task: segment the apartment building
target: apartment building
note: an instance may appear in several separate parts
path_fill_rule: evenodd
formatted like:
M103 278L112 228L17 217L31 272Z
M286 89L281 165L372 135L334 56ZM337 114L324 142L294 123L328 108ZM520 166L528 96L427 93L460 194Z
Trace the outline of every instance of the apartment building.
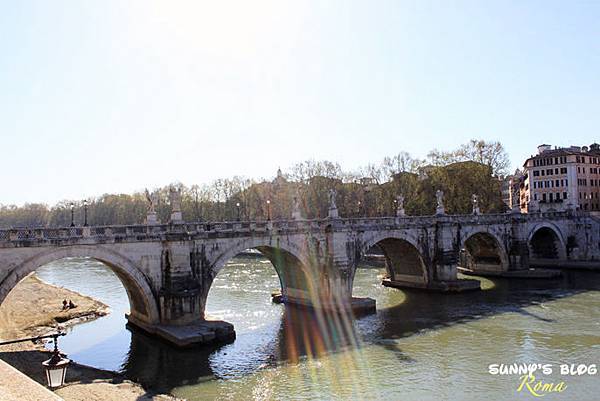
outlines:
M538 146L538 154L532 156L525 161L523 178L520 184L520 209L522 213L537 211L565 210L570 208L592 211L600 211L600 145L595 143L587 147L572 146L565 148L554 148L546 144Z

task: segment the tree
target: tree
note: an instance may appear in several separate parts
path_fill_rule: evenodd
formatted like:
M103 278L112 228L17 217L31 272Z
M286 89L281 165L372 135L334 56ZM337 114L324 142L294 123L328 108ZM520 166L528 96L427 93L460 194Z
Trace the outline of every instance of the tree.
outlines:
M293 199L298 193L303 215L308 218L324 218L328 215L329 201L328 194L331 189L337 190L337 204L340 216L394 216L394 200L401 193L405 199L405 209L408 215L432 214L435 210L435 193L439 188L445 192L446 207L449 213L471 213L471 194L479 194L482 212L500 211L502 205L499 176L505 174L509 159L500 143L472 140L451 152L432 150L428 155L428 164L403 152L384 158L379 164L370 164L353 172L344 171L336 162L308 160L298 163L272 181L263 180L259 182L237 176L230 179L217 179L211 183L187 187L180 183L173 184L182 191L182 212L185 221L237 220L238 211L242 220L266 220L268 216L267 199L271 200L271 218L276 219L290 219ZM88 221L90 225L141 224L146 218L147 203L144 194L137 192L132 194L107 194L89 200ZM43 204L26 204L20 207L0 205L0 227L69 226L71 201L65 200L51 207ZM158 219L164 223L170 220L169 186L158 188L159 202L155 207ZM83 203L74 202L76 224L82 224Z
M492 170L492 174L498 176L502 176L506 175L510 164L508 156L502 144L498 142L487 142L483 140L472 139L468 143L461 145L458 149L449 152L434 150L428 153L428 161L435 166L442 166L464 161L472 161L489 166Z

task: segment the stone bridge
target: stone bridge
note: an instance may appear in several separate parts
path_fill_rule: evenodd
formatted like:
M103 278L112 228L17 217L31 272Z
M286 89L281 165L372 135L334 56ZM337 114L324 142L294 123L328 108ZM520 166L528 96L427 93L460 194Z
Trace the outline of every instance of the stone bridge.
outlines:
M351 306L353 282L356 270L365 256L375 247L384 255L388 274L387 285L446 291L456 291L479 288L479 281L458 279L457 272L459 264L476 272L499 274L528 269L535 264L566 264L589 263L600 259L600 226L594 217L578 211L526 214L453 215L398 217L247 222L158 224L150 225L16 229L0 230L0 304L21 280L41 266L66 257L90 257L104 263L117 274L127 291L130 302L129 322L181 345L232 335L234 328L205 322L205 305L213 280L228 261L247 249L256 249L270 260L279 276L283 301L322 309L346 309Z

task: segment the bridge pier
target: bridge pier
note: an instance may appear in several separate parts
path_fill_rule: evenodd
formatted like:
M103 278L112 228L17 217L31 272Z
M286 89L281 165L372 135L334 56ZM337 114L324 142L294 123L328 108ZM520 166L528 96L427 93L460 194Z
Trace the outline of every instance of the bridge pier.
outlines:
M161 289L159 296L159 309L161 318L159 323L151 324L140 320L131 314L126 316L128 323L150 334L179 347L226 343L232 342L236 336L233 324L224 321L205 319L204 312L206 298L197 282L188 277L177 281L180 284L170 284L171 288Z
M481 289L480 281L471 279L459 279L457 275L458 269L455 263L432 265L428 270L433 272L425 281L416 276L402 275L395 274L390 277L383 280L382 284L387 287L402 289L411 289L438 292L446 292L451 293L478 290Z

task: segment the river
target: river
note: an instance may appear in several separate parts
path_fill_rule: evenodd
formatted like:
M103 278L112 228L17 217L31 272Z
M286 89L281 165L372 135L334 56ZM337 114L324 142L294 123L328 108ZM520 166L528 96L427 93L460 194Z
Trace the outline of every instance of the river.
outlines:
M237 335L235 342L224 346L179 350L126 327L124 315L129 307L127 295L118 278L104 265L92 259L64 259L40 268L37 273L44 280L97 298L111 307L111 315L72 328L60 342L61 350L77 362L100 368L118 371L150 388L192 400L288 400L428 400L535 399L532 395L518 392L519 375L491 375L488 371L489 364L538 363L554 365L552 374L538 377L547 382L565 382L567 388L561 393L547 394L544 399L595 400L600 392L599 375L560 376L557 364L600 364L600 273L567 271L560 280L482 280L483 291L463 294L436 294L387 288L380 285L384 269L358 269L353 295L375 298L378 313L354 319L336 315L324 315L273 304L270 298L271 291L278 288L278 278L270 262L261 258L237 257L216 278L208 298L207 313L235 324Z

